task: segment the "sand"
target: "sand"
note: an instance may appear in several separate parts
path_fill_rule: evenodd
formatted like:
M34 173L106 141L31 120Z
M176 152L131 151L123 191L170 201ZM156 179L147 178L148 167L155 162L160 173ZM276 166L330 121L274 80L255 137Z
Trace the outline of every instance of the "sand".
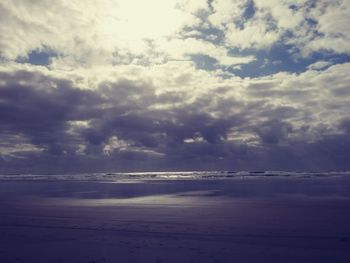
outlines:
M118 262L274 262L339 262L350 263L350 179L346 177L329 177L325 178L261 178L217 180L137 180L126 183L117 182L27 181L0 181L0 262L26 262L30 263L71 262L77 263Z

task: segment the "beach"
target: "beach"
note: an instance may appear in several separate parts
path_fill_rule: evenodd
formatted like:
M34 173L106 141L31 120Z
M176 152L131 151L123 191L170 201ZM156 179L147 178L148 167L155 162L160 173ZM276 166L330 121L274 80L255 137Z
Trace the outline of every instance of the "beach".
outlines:
M7 178L0 180L0 262L26 262L30 263L49 262L95 263L100 262L293 262L350 262L350 176L341 174L328 176L238 176L231 178L202 178L162 179L152 176L146 180L141 176L131 180L75 180L60 179L50 180L45 179L11 180Z

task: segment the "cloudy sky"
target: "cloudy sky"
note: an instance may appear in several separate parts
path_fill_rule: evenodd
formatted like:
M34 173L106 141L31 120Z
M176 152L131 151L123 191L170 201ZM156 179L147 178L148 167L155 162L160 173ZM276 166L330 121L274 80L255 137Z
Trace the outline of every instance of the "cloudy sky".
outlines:
M350 0L344 0L89 0L0 0L0 173L51 173L171 170L350 170Z

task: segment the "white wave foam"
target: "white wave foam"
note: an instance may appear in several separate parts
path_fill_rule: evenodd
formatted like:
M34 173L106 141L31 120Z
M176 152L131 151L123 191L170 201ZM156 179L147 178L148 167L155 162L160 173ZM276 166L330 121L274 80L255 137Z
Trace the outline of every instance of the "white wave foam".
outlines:
M270 177L283 177L300 178L340 176L350 175L350 171L340 172L298 172L276 171L191 171L187 172L145 172L123 173L93 173L71 174L59 174L61 175L47 174L38 175L30 174L8 174L0 175L0 181L24 181L81 181L117 181L152 180L189 180L212 179L228 179L247 178Z

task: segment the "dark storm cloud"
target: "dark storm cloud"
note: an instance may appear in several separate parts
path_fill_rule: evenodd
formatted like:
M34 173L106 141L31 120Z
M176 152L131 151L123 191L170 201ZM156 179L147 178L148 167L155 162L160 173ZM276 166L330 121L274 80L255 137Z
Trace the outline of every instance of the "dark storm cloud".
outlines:
M260 126L256 128L257 135L258 134L263 142L263 143L270 144L276 144L284 140L289 135L287 134L292 132L292 127L289 123L285 123L279 120L272 120L259 125Z
M349 168L348 157L350 153L349 122L346 118L336 127L325 127L325 132L332 128L339 132L328 134L320 129L313 132L318 135L311 139L301 135L307 130L317 129L306 124L296 128L292 120L308 116L297 107L272 105L263 99L247 102L238 101L225 96L230 88L221 88L198 95L190 104L183 99L188 95L184 92L167 92L158 94L152 83L145 81L133 81L125 79L103 82L94 90L79 89L74 81L56 77L52 77L40 72L16 71L10 73L1 73L0 104L1 167L0 172L61 172L150 170L213 169L311 169L316 170ZM26 150L21 149L23 141L30 145ZM251 143L252 135L255 141Z
M73 150L78 139L67 134L68 126L68 121L81 120L89 119L97 113L94 109L94 104L101 100L97 95L90 91L75 89L71 81L46 77L41 74L22 71L12 73L1 73L0 76L3 82L0 88L0 121L1 133L14 134L19 134L29 138L32 144L42 147L54 154L60 154L64 150Z

